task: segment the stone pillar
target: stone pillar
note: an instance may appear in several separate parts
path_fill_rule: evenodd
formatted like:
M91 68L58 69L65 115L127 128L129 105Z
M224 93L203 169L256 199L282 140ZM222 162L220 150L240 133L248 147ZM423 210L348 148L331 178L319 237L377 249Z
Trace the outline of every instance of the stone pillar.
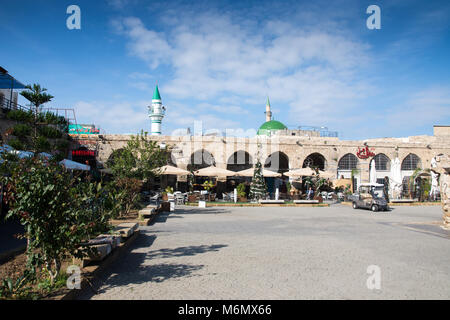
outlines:
M450 156L436 156L436 163L435 167L432 167L431 170L440 175L439 178L441 198L443 213L443 228L450 231Z

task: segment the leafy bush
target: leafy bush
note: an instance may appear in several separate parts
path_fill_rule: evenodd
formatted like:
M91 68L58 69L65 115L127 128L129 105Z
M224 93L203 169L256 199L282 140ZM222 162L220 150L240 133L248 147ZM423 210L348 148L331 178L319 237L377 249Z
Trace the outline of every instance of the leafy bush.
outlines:
M17 124L13 127L12 134L15 136L23 139L30 135L31 133L31 128L29 125L25 124Z
M49 141L43 136L39 136L36 140L36 149L38 153L41 152L47 152L51 151L51 146Z
M116 200L120 205L121 209L117 212L120 217L124 214L128 214L133 207L136 206L140 199L140 193L142 186L142 181L134 178L128 178L119 178L115 181L116 189Z
M241 183L237 186L236 190L237 188L237 195L240 197L246 197L246 193L245 190L246 188L245 183Z
M17 150L24 150L25 148L25 144L18 139L17 138L13 138L8 141L8 144L13 148Z
M104 204L106 196L104 188L100 185L93 184L88 181L83 182L55 162L49 162L36 158L20 159L10 170L10 176L1 176L2 182L6 187L7 193L6 200L11 208L6 217L18 217L25 230L25 236L27 240L27 272L34 274L38 267L45 266L52 285L59 274L61 263L64 259L71 256L82 257L82 253L79 250L80 243L99 233L109 229L108 224L109 216L106 212ZM7 288L16 288L6 282Z
M53 139L57 139L62 137L62 133L57 129L53 127L49 126L41 126L39 129L40 134L45 137L48 138Z
M26 111L18 109L19 110L11 110L7 113L7 117L8 119L20 122L33 122L34 118L33 112L30 110L31 111Z

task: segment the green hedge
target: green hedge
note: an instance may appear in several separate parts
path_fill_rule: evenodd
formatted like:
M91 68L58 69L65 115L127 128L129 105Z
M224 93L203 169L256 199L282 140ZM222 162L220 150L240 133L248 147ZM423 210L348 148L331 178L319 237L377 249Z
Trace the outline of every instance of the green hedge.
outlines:
M16 124L13 128L12 134L17 137L24 139L25 138L31 134L31 128L29 125L25 124Z
M47 138L54 139L58 139L62 137L62 133L57 129L53 128L55 127L47 126L41 126L39 129L39 133L43 136Z

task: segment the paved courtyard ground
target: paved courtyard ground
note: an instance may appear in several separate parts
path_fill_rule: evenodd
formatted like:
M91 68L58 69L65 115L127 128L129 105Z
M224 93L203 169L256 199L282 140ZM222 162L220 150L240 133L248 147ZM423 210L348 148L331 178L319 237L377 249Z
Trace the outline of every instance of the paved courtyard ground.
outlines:
M88 291L82 298L90 299L450 299L450 235L432 222L441 222L441 206L396 207L390 212L373 213L363 210L356 210L344 205L334 205L330 207L259 207L213 208L180 207L174 212L159 216L157 222L150 226L141 228L141 234L127 254L106 271L97 294ZM369 275L366 268L371 265L379 266L381 273L381 289L369 290L366 284Z

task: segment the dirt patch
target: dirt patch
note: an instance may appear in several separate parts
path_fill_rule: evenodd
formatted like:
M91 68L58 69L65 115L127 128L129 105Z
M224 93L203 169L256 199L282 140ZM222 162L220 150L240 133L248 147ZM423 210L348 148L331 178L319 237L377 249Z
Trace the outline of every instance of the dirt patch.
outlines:
M25 253L23 253L15 256L9 260L0 265L0 281L7 278L16 279L22 275L25 268L27 258Z

